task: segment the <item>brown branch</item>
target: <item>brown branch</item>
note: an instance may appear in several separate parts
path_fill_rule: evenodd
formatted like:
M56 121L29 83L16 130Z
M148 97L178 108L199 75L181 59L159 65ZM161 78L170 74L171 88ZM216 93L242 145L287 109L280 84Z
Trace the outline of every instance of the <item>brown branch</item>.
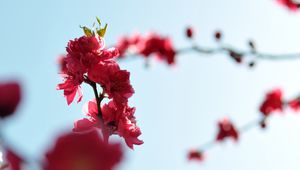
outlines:
M252 56L257 59L270 60L279 60L296 59L300 59L300 53L279 54L264 53L252 50L246 51L236 49L236 48L223 45L219 47L215 48L202 47L202 46L197 45L193 45L193 46L176 50L176 53L179 54L183 54L191 52L196 52L196 53L209 55L210 54L227 53L231 51L233 51L238 53L242 56L240 57Z

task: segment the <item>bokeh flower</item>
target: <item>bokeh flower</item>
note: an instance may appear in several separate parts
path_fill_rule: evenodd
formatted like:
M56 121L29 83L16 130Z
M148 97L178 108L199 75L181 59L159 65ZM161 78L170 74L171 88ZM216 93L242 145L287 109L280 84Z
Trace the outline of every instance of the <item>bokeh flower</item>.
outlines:
M120 144L111 144L103 142L97 131L91 131L84 133L70 133L63 135L57 139L54 145L51 149L47 151L43 165L43 170L113 170L116 165L120 162L123 156Z
M5 118L13 114L15 111L21 100L21 88L19 83L14 81L10 81L12 82L8 82L0 83L0 118Z
M221 119L218 123L218 132L216 138L217 141L223 141L224 139L231 138L235 140L236 141L237 141L239 137L239 133L237 129L231 121L227 118L225 118Z

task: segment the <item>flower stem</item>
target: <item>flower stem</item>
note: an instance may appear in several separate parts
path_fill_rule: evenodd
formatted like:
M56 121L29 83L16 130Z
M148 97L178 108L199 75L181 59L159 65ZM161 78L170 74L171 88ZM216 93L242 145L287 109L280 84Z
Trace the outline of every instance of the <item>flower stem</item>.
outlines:
M104 142L108 143L109 137L107 130L106 130L103 118L103 116L101 108L101 103L105 96L104 97L104 92L102 91L103 92L99 94L97 88L97 84L91 80L86 76L84 76L84 82L88 84L92 87L94 94L96 100L98 113L97 116L99 118L100 122L100 126L102 130L102 134L104 139Z

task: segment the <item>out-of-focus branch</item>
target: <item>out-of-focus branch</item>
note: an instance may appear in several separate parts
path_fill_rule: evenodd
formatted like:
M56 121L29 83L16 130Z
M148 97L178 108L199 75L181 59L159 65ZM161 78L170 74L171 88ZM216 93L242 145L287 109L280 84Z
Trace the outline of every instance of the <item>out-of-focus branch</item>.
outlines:
M156 56L163 61L165 61L170 65L176 63L176 59L181 55L189 53L196 53L201 54L198 56L204 57L211 56L215 54L223 54L227 56L237 63L240 64L245 64L249 66L249 67L253 67L258 60L267 60L278 61L285 60L300 59L300 52L296 53L276 54L261 52L257 50L256 45L254 41L248 41L248 49L240 49L231 45L224 43L222 40L223 34L219 31L215 31L214 38L216 45L212 47L209 47L198 44L196 42L193 35L194 33L191 27L186 28L186 36L189 41L191 45L187 47L181 48L174 48L173 43L169 37L163 36L156 33L150 33L144 36L138 34L130 37L123 37L119 40L115 46L119 49L121 55L119 59L126 59L126 61L137 57L133 56L141 56L147 59L152 56Z
M177 54L183 54L193 52L206 55L224 53L229 53L234 52L240 55L240 57L252 56L253 57L257 59L272 60L281 60L296 59L300 59L300 53L280 54L275 54L265 53L253 51L247 51L237 50L236 48L224 46L216 48L210 48L204 47L197 45L193 45L193 46L185 48L179 49L177 50Z
M250 130L256 127L259 127L263 129L267 127L267 120L272 116L274 112L283 112L285 108L290 108L295 111L300 111L300 97L298 96L293 98L289 100L282 100L282 91L279 89L274 89L266 94L265 100L261 103L259 110L261 112L261 116L257 119L248 122L242 126L238 128L227 118L221 119L218 123L218 131L216 137L209 141L205 143L196 149L192 149L189 153L188 158L191 160L195 160L202 161L204 158L204 153L218 144L230 138L236 141L240 138L241 134L245 133Z

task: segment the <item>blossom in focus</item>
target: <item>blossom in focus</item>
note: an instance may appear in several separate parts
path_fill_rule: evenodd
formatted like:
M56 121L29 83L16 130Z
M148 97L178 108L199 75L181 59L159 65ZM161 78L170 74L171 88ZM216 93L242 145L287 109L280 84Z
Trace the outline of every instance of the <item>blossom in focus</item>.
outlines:
M115 48L104 49L104 39L96 34L91 36L83 36L79 38L73 39L75 40L70 40L66 48L67 54L59 59L60 63L60 69L61 67L60 73L64 79L64 82L58 85L57 88L59 90L63 90L68 104L72 103L77 93L78 97L77 102L81 102L82 94L80 86L84 80L84 76L91 68L97 64L102 61L108 61L113 59L118 56L119 53L117 49Z
M289 10L293 11L297 11L300 7L300 3L299 2L295 2L292 0L277 0L278 3L288 8Z
M140 128L136 125L136 121L134 116L130 117L127 117L125 116L120 118L118 126L118 134L125 139L125 141L128 147L129 147L132 149L133 149L133 145L140 145L144 143L142 140L141 140L137 138L141 135L141 131Z
M95 99L93 100L88 102L84 104L83 109L82 108L83 112L88 118L85 118L75 121L74 125L73 132L83 132L92 130L95 128L101 128L100 125L100 121L98 117L98 111L97 104L95 100Z
M282 93L281 89L275 89L271 91L267 93L267 94L259 109L261 113L265 116L269 116L272 112L278 111L282 111L283 108Z
M0 83L0 118L4 118L13 114L15 111L17 107L20 102L21 98L21 88L19 83L13 81L11 82Z
M83 96L82 93L80 83L81 85L82 81L78 82L77 82L73 80L69 77L62 83L57 85L56 89L59 90L64 90L64 95L67 101L67 104L70 105L73 101L75 98L77 94L78 97L77 102L79 102L81 101Z
M88 72L88 77L93 81L99 83L102 87L104 91L108 96L110 98L119 105L120 104L121 105L125 104L128 100L128 98L132 96L134 92L134 90L131 85L130 82L130 74L129 72L125 70L121 70L117 63L112 61L110 62L102 62L98 64L94 67Z
M45 160L43 163L43 169L46 170L113 170L116 165L121 161L123 155L120 144L112 144L104 142L97 131L91 131L86 133L69 133L61 136L57 140L52 149L48 150L45 156Z
M141 129L137 126L136 122L137 123L136 119L134 115L135 111L135 108L128 107L128 103L125 104L127 105L115 105L115 102L111 101L110 102L102 106L102 108L103 118L107 129L109 130L111 134L117 134L121 137L123 137L128 147L132 148L133 150L133 145L139 145L143 144L143 141L137 138L141 135Z
M218 141L222 141L227 138L231 138L237 141L239 137L239 133L235 126L233 124L229 119L225 118L224 118L218 122L218 133L216 137L217 142Z
M81 132L90 131L96 128L100 129L104 128L104 132L107 134L104 134L104 138L108 138L111 134L117 134L122 137L123 137L127 145L133 150L133 145L138 145L143 144L143 141L138 139L141 134L140 128L136 125L136 121L134 116L135 108L132 108L127 105L121 105L117 106L112 100L108 104L104 104L101 108L104 123L104 127L101 127L101 123L98 116L97 105L96 101L92 100L85 104L83 110L84 114L89 118L84 118L75 122L73 130L75 132Z
M189 151L188 154L188 160L193 161L194 160L195 161L199 161L199 162L203 161L205 157L204 156L203 152L193 149Z

